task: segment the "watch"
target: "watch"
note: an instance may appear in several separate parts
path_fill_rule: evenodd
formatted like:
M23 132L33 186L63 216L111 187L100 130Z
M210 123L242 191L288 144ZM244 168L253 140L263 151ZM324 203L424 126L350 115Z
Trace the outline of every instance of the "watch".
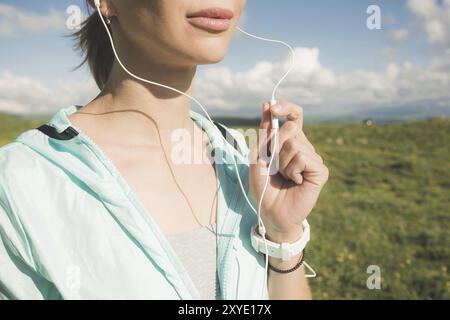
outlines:
M251 235L251 239L252 247L257 251L272 257L281 259L284 261L290 260L293 257L299 254L303 251L310 239L310 228L309 224L306 219L303 222L304 231L301 238L293 243L276 243L266 239L267 247L267 253L265 242L263 238L258 231L258 225L256 225L252 228Z

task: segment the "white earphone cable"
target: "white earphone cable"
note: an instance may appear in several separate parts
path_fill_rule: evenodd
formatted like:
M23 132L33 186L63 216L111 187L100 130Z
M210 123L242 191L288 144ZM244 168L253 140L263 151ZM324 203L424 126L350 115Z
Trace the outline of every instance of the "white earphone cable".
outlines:
M278 129L279 131L278 119L272 119L272 128L274 131L272 150L267 173L262 193L259 201L257 214L258 216L258 230L264 240L265 252L268 252L268 248L266 236L266 230L262 221L260 214L263 202L264 196L267 190L270 179L270 174L273 163L276 153L277 149L278 137ZM295 65L295 52L293 48L288 44L284 41L266 38L254 35L247 32L240 27L236 27L240 32L252 38L263 41L281 44L285 46L290 50L291 54L291 63L289 68L283 76L277 83L274 88L272 92L271 101L270 105L273 106L276 102L276 92L279 86L293 69ZM265 261L265 267L264 282L263 291L266 291L268 267L268 258L266 254Z
M96 2L97 11L106 30L112 47L113 52L117 61L121 67L127 74L136 79L145 83L151 84L157 86L173 91L187 97L198 105L201 109L210 123L215 127L214 123L206 110L200 102L194 97L190 95L175 88L162 84L145 79L141 77L137 76L128 70L122 62L120 58L117 53L111 33L107 25L101 12L99 7ZM238 180L240 186L244 196L247 202L254 212L257 213L256 209L253 206L245 192L242 181L240 177L236 161L235 161L234 157L231 157L237 174ZM233 148L227 140L223 138L230 153L230 147Z
M295 66L295 52L293 48L287 43L283 41L256 36L247 32L239 27L236 27L237 30L246 35L255 39L256 39L268 42L277 43L285 46L290 50L291 54L291 60L289 69L287 70L283 76L277 83L274 88L272 92L272 101L276 102L276 98L275 96L279 86L289 74L293 69Z
M221 133L214 123L209 114L200 102L194 97L175 88L145 79L134 74L123 64L116 50L112 35L102 14L100 8L100 0L95 0L95 6L109 38L114 55L121 68L129 75L133 78L142 82L161 87L178 93L188 98L199 106L209 121L223 139L229 153L233 154L233 147ZM269 163L268 171L263 189L257 211L248 197L242 182L236 160L234 156L231 156L236 173L239 185L243 195L247 203L254 213L257 214L258 220L259 231L264 240L266 252L268 252L267 241L265 235L265 228L261 219L260 214L264 196L267 190L270 177L270 172L275 156L277 146L278 134L278 122L275 123L277 124L272 126L275 132L271 157ZM265 38L253 35L245 31L239 27L236 27L239 31L248 36L260 40L281 44L287 47L291 52L291 65L287 71L274 87L271 98L271 106L276 103L276 92L279 86L291 71L294 67L295 53L293 49L290 45L283 41ZM265 261L265 270L263 291L267 291L268 258L266 254Z

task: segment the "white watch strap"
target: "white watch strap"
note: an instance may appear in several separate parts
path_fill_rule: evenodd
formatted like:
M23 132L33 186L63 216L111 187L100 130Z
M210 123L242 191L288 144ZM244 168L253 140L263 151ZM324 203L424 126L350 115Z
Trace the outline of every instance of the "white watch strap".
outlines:
M269 256L281 259L285 261L289 260L296 255L303 251L310 239L310 228L309 224L305 218L303 224L304 230L301 238L297 241L293 243L277 243L267 240L266 239L267 247L267 252L263 237L257 232L258 225L255 225L252 229L251 236L251 240L253 248L257 251L268 255Z

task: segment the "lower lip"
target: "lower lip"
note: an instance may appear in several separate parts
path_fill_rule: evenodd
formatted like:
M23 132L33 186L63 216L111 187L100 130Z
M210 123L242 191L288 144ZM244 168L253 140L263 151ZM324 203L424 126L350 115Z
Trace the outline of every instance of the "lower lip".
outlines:
M225 31L229 29L231 23L230 19L217 19L205 17L191 17L193 18L188 18L188 21L193 25L200 28L210 31Z

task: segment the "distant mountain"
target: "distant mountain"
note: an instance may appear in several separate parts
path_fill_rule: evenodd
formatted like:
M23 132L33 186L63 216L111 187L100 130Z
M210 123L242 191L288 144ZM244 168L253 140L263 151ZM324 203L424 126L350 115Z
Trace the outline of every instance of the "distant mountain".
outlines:
M347 113L335 114L328 114L305 108L305 123L348 123L359 122L366 119L372 119L382 123L393 122L398 122L416 120L421 120L443 116L444 117L450 117L450 106L441 106L436 105L427 107L421 106L402 106L367 109L363 109ZM254 108L246 108L238 111L228 112L217 110L211 110L211 114L216 115L215 119L225 124L229 124L245 126L253 126L259 124L259 115Z
M314 108L305 108L305 123L350 123L359 122L369 118L381 123L398 122L416 120L422 120L441 116L450 117L450 105L444 105L422 106L428 104L424 103L423 105L411 106L401 106L366 109L354 109L350 112L344 113L327 114L325 109L318 110ZM223 109L216 109L210 108L208 111L214 119L226 125L241 126L258 126L260 120L259 109L254 107L245 107L237 110L224 111ZM53 114L23 115L13 115L1 112L3 123L12 117L19 119L26 119L39 120L50 119ZM193 109L203 115L202 111Z

